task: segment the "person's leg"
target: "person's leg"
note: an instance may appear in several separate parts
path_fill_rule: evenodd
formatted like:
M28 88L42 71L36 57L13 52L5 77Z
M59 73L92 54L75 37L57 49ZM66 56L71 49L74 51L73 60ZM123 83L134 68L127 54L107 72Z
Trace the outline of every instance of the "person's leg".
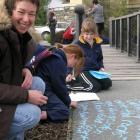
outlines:
M7 140L24 140L24 132L29 129L34 127L40 120L41 112L40 108L35 105L27 103L23 104L21 104L17 106L16 110L12 124L10 128L9 134L7 138Z
M55 43L55 37L56 39L55 31L55 27L51 27L51 33L50 31L51 39L51 45L54 45Z
M98 32L100 36L101 37L102 37L104 28L104 23L97 23L97 26Z
M101 85L98 80L89 73L89 71L85 71L82 76L83 76L83 77L85 81L90 83L91 86L87 89L89 89L89 92L95 92L95 93L100 91L101 89Z
M112 82L111 79L107 78L103 79L100 79L99 81L101 85L103 91L104 90L108 89L112 86Z
M51 41L51 45L54 45L54 38L53 33L53 29L54 28L50 27L50 35Z
M25 130L27 130L35 126L39 121L41 116L41 112L39 108L39 107L35 106L37 105L34 105L27 103L25 104L21 104L17 106L13 122L12 123L11 130L10 128L10 133L8 137L8 140L14 140L12 139L20 140L24 140L24 134ZM39 77L35 76L34 75L32 84L31 89L36 90L42 91L42 94L44 94L45 89L45 85L44 81Z
M103 79L98 79L92 76L90 76L92 75L88 72L85 73L86 76L90 81L93 85L93 91L95 92L99 92L100 90L104 90L110 88L112 86L112 82L111 79L107 78Z
M69 119L69 114L70 112L69 107L66 106L53 92L49 92L48 101L44 109L44 107L41 108L42 110L47 112L47 119L48 121L57 122L61 122ZM41 119L43 120L46 118Z
M36 76L34 76L33 79L31 89L36 90L42 91L43 95L45 91L45 83L40 77Z
M70 90L75 91L79 91L94 92L99 92L101 90L101 86L97 79L92 76L89 72L90 71L86 71L81 73L80 74L77 78L76 76L76 80L71 83L67 83L69 84L68 87Z

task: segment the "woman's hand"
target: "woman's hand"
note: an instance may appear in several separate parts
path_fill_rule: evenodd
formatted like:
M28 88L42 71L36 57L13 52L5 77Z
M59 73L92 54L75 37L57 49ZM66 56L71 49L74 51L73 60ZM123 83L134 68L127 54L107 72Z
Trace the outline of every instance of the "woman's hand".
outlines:
M29 69L25 68L22 70L22 74L24 78L24 80L21 86L26 89L29 89L31 87L32 83L32 77L33 79L31 72L30 73Z
M36 105L40 105L47 104L48 97L44 96L41 91L35 90L29 90L28 93L28 102Z

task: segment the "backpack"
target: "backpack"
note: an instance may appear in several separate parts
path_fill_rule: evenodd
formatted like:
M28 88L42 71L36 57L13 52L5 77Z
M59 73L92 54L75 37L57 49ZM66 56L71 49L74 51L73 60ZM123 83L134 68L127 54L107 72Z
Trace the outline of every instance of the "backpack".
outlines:
M42 48L40 48L36 51L34 56L32 58L26 65L27 68L31 70L32 73L34 73L36 68L40 62L42 60L53 55L54 55L53 50L55 47L47 48L44 47L44 46L38 46Z

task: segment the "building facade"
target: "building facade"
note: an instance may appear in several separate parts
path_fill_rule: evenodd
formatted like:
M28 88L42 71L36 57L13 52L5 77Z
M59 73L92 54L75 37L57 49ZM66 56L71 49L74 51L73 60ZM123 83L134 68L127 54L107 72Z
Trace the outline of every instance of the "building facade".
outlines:
M70 0L70 4L76 5L79 4L83 4L83 1L81 0Z
M128 6L128 8L130 13L134 11L140 11L140 0L128 0L128 4L127 2Z
M139 8L140 10L140 0L128 0L128 8L132 8L130 9L135 8Z

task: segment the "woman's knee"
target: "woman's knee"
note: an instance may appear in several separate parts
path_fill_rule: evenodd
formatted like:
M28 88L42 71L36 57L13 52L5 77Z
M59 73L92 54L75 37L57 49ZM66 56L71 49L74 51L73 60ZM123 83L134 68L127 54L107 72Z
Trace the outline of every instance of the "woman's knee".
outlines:
M27 130L31 128L32 128L37 125L40 120L41 112L40 108L38 106L27 103L26 104L22 104L18 105L14 116L13 121L11 125L8 137L13 137L17 135L18 134L24 133Z
M45 82L40 78L41 77L35 76L34 75L32 84L31 89L36 90L42 91L43 94L45 91Z
M32 105L32 103L28 109L29 114L28 112L27 114L28 118L27 120L27 124L28 122L30 126L29 127L31 128L37 125L39 122L41 118L41 111L39 107L35 105Z
M15 122L19 123L19 126L24 129L24 128L27 129L31 128L37 124L40 120L41 112L40 108L37 106L32 104L26 103L27 104L18 105L17 110L16 109L14 120L15 118Z

